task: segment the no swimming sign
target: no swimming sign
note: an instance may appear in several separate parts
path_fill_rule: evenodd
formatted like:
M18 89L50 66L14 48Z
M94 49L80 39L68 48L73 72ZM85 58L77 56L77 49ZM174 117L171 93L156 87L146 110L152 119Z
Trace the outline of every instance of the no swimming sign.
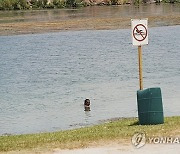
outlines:
M148 44L148 29L147 24L148 26L148 20L146 19L131 19L132 35L132 41L133 45L138 46L144 45Z

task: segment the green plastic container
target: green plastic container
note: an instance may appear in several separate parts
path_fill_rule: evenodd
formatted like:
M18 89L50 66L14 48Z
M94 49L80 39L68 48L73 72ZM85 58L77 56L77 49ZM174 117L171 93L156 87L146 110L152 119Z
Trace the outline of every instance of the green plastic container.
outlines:
M138 90L137 93L137 98L138 110L139 124L144 125L160 124L164 123L163 107L162 102L161 90L158 86L157 88L150 88L143 90Z

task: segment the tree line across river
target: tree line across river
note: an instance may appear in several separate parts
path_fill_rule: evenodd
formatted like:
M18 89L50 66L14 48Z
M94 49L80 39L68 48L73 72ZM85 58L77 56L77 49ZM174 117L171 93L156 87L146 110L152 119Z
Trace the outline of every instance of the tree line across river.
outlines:
M91 5L115 5L130 4L134 4L147 3L153 0L97 0L99 1L93 0L0 0L0 10L17 10L36 9L47 9L64 8L79 7L83 7ZM180 0L162 0L162 2L173 3L180 3ZM156 3L160 3L161 0L155 0Z

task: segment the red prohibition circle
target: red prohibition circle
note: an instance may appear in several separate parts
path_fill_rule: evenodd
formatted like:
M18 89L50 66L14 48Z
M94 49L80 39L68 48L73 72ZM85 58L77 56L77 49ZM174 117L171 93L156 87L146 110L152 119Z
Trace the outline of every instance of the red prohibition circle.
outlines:
M138 41L142 41L146 39L147 35L147 31L146 27L142 24L139 24L135 26L133 30L133 37ZM139 31L138 26L142 26L145 30L145 35L144 37L141 31ZM136 38L135 33L135 31L139 33L142 37L142 39L140 39Z

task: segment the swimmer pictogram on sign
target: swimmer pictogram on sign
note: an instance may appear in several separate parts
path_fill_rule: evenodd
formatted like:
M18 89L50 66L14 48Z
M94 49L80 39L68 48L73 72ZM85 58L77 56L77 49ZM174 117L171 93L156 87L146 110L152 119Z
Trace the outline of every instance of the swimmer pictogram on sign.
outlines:
M138 45L136 46L148 44L148 34L147 23L147 19L142 20L138 19L133 19L131 20L132 30L132 37L133 45Z

